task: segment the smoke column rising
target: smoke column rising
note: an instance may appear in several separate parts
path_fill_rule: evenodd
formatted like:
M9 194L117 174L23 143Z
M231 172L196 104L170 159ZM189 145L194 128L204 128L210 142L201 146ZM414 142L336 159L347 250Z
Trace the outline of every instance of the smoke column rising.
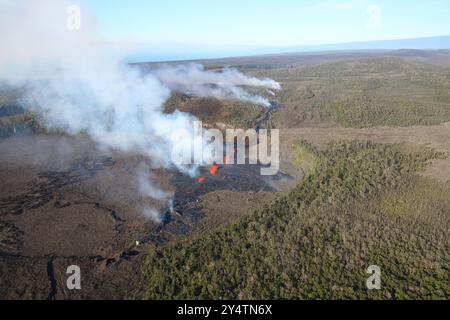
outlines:
M27 88L27 94L23 100L24 107L39 113L44 120L47 127L62 130L72 135L83 133L100 145L117 151L138 153L149 158L155 167L173 168L170 155L174 146L184 142L171 140L171 134L174 128L193 132L194 117L179 111L169 115L163 112L163 106L173 90L184 92L200 96L209 96L249 101L267 106L268 102L265 98L248 93L240 86L251 86L277 90L280 84L268 79L259 79L248 77L235 70L227 69L222 72L205 71L202 66L192 64L173 67L165 66L144 74L122 62L127 53L106 45L97 32L94 19L83 11L81 30L70 30L67 26L67 9L70 4L59 0L0 0L0 83ZM142 181L142 190L149 190L151 183ZM184 137L193 141L193 135ZM188 168L178 167L186 173Z

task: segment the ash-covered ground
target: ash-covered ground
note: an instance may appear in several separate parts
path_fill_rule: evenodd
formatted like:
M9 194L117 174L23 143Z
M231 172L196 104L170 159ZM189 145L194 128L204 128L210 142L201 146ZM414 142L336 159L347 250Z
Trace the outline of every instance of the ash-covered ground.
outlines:
M152 182L162 190L173 193L172 201L157 201L141 196L136 187L136 176L145 161L142 157L116 154L96 148L94 144L85 138L41 135L22 135L0 140L0 171L0 299L124 299L139 298L143 284L140 268L150 246L163 245L201 233L230 222L273 198L278 189L277 184L293 179L284 173L271 177L261 177L259 166L245 165L225 165L214 175L210 174L209 168L201 168L200 173L205 179L201 181L178 172L165 170L151 170ZM81 267L81 280L82 290L68 290L66 283L69 276L66 272L71 264ZM156 223L141 213L147 207L158 209L162 218L162 223Z

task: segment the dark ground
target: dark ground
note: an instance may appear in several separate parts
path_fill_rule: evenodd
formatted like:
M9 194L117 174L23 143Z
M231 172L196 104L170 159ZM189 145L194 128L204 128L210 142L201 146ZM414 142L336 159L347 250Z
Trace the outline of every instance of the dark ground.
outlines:
M160 188L174 193L174 211L169 210L167 201L150 201L136 193L136 171L146 160L136 156L116 154L99 150L89 141L83 138L36 134L36 124L32 116L19 113L14 103L17 95L5 96L0 94L0 299L106 299L141 298L145 286L140 269L150 247L201 235L235 220L276 197L276 191L294 186L296 182L283 175L268 180L262 179L256 166L224 167L217 176L209 176L206 167L202 172L207 178L204 184L175 172L156 170L152 172L153 180ZM411 145L428 145L445 152L449 151L449 125L397 127L375 127L368 129L343 128L338 124L309 119L308 115L315 103L331 94L328 77L302 77L303 69L329 62L380 58L412 60L438 65L445 71L450 65L450 51L425 51L402 50L391 52L346 52L236 58L201 62L211 69L229 65L237 67L247 73L273 77L282 82L284 89L277 98L286 107L273 115L274 121L282 130L281 137L282 169L298 179L303 174L296 168L291 146L303 138L318 144L335 139L365 139L385 143L407 143ZM69 291L66 287L66 268L71 265L80 265L82 274L82 291ZM449 182L448 158L431 163L424 175ZM165 219L162 225L157 225L141 214L143 207L157 207ZM242 121L242 114L252 118L244 123L254 124L261 115L257 109L247 113L231 114L230 119ZM351 80L353 76L334 82L336 93ZM400 103L410 96L408 86L399 98ZM223 117L207 113L213 124ZM220 105L222 114L230 113L228 104ZM425 90L422 99L427 99L429 92ZM431 69L431 75L440 74Z
M231 191L214 209L225 206L238 195L248 194L253 203L276 191L271 181L290 178L281 175L271 178L261 178L258 166L224 166L216 176L211 176L206 168L201 170L207 181L203 183L180 173L158 170L152 171L153 179L162 189L174 191L172 212L164 202L152 202L139 196L136 191L134 171L144 159L137 157L124 157L99 151L85 139L32 135L5 139L0 142L1 153L0 158L1 195L0 200L0 298L7 299L114 299L139 298L143 285L140 268L149 246L160 245L196 234L204 219L210 227L226 222L219 218L208 217L208 212L203 209L203 201L208 202L208 195L227 190ZM82 291L69 291L66 287L66 268L71 265L79 265L82 273ZM163 224L155 224L140 213L144 204L159 209L163 217ZM238 211L244 214L249 205L243 205Z

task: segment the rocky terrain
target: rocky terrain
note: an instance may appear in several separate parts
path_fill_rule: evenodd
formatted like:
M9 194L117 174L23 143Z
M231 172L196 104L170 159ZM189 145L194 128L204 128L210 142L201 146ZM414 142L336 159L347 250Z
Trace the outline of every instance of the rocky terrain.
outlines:
M202 248L220 247L217 238L235 244L222 251L228 255L221 270L209 256L204 258L210 271L233 270L242 265L235 258L241 255L243 244L256 248L267 241L267 258L291 266L300 261L310 261L319 271L314 275L319 284L325 281L320 275L327 274L329 262L336 263L340 258L360 262L359 247L369 247L359 232L381 213L395 215L386 225L389 243L398 236L393 230L396 221L418 241L408 244L410 252L420 251L429 269L420 270L433 283L433 270L439 270L439 288L448 288L445 278L449 267L441 260L448 245L431 226L448 224L450 209L446 200L450 178L450 126L450 76L448 51L397 51L391 52L310 54L273 56L202 61L209 68L235 66L245 73L281 81L283 90L271 99L272 107L267 109L251 104L176 94L165 104L168 114L177 109L191 113L212 127L277 128L281 129L281 171L274 177L261 177L258 165L224 165L213 175L208 168L200 168L200 180L173 170L149 169L148 159L130 154L121 154L102 149L84 136L69 136L45 130L39 123L38 115L23 112L17 104L20 92L1 91L0 109L0 299L140 299L144 297L162 298L168 293L160 288L167 276L156 258L164 256L175 278L182 282L187 280L175 270L178 265L197 270L186 262ZM241 280L245 287L227 285L239 280L232 278L212 288L207 282L201 293L210 298L221 292L233 298L280 297L260 289L250 274ZM374 171L388 174L399 191L359 199L347 196L366 192L352 189L352 182L370 176ZM326 204L305 209L309 198L303 194L302 183L310 174L319 183L308 186L318 194L329 191L319 189L332 182L339 188L344 183L346 198L336 204L335 194L330 194ZM172 194L171 200L150 200L137 193L136 174L150 174L157 187ZM299 290L290 282L290 287L276 294L315 298L337 289L336 297L362 297L361 291L354 293L344 284L338 289L308 287L311 294ZM418 178L408 171L403 180L402 160L416 171L414 159L399 152L397 148L406 154L431 147L436 153L421 162ZM326 150L334 150L328 143L341 140L360 143L348 156L343 152L336 154L337 164L330 160ZM78 265L81 269L82 290L71 291L66 288L67 266ZM344 222L345 236L342 252L333 252L333 221ZM384 292L379 298L430 296L418 283L413 283L409 292ZM290 247L292 242L315 251L314 258L309 251L299 261L289 260L298 250L289 251L280 261L275 254ZM362 155L369 155L367 165L361 164L361 172L333 172L333 164L340 170L350 170L354 167L338 167L344 163L358 163ZM330 177L312 172L320 155L327 159L325 168L334 173ZM281 265L269 271L284 279L302 279L294 268L285 274ZM142 213L146 207L157 208L163 219L157 224ZM405 204L408 193L422 195L415 209ZM435 245L434 252L424 244L420 228L430 231L429 242ZM282 220L287 211L293 218L296 207L302 208L300 221ZM288 241L280 235L284 222L292 228ZM406 244L399 239L391 247L402 254ZM330 235L317 246L307 237ZM317 148L316 153L297 147L305 142ZM183 294L193 296L198 290L187 286ZM409 270L417 265L415 261L399 265ZM249 250L249 262L261 253ZM363 211L366 205L377 212L372 215ZM383 151L394 158L385 164ZM415 212L403 219L395 213ZM435 220L423 222L425 211ZM328 256L320 253L325 248L332 258L321 263ZM257 269L262 280L268 270ZM435 196L425 191L431 188L439 191ZM364 145L367 141L381 144L376 147ZM299 229L307 233L295 238ZM349 208L358 208L358 212L348 213ZM179 256L180 247L188 258ZM435 297L446 296L441 289ZM250 242L240 243L242 236ZM257 267L265 267L261 260Z

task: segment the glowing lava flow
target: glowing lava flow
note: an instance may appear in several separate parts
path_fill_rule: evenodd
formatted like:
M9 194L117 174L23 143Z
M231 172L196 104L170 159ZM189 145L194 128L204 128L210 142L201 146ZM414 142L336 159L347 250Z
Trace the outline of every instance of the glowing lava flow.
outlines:
M212 176L217 175L220 169L219 165L215 164L210 168L210 171L209 171ZM224 164L226 165L231 164L232 161L231 160L229 156L225 155L224 158ZM197 182L201 184L205 183L206 181L206 177L202 176L198 178ZM233 150L233 154L235 154L236 150L234 148Z
M218 173L219 169L220 168L216 165L213 165L210 170L211 175L216 175Z
M202 176L203 177L199 177L198 180L199 183L202 184L206 181L206 178Z
M219 169L220 169L218 165L213 165L210 169L210 171L209 171L211 175L217 175L219 171ZM206 177L202 176L198 178L197 182L201 184L205 183L206 181Z

